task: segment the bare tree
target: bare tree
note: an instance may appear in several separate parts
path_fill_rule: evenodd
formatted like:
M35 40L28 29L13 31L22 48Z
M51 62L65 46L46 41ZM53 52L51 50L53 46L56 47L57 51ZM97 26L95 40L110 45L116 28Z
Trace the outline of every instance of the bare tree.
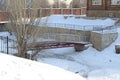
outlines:
M5 11L5 0L0 0L0 11Z
M44 8L49 8L50 6L49 2L47 1L49 0L40 0L40 3L43 3L39 5L41 6L39 7Z
M85 7L86 5L86 1L88 0L73 0L71 3L72 7L75 8Z
M10 25L9 23L8 26L9 31L10 31L14 34L16 38L17 44L18 53L17 56L26 58L27 52L27 44L33 36L35 37L37 35L38 29L34 28L36 27L33 28L34 24L35 19L36 20L38 12L38 7L40 3L39 4L39 0L7 0L8 4L7 2L7 7L6 9L8 13L9 11L9 15L8 16L10 21ZM30 6L30 8L26 8L29 6ZM28 4L26 3L31 2Z
M62 1L60 0L54 0L53 8L66 8L66 4Z

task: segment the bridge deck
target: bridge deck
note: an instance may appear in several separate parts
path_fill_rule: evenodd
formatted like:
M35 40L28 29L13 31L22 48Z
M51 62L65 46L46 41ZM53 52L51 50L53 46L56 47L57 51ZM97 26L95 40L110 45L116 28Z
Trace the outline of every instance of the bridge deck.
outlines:
M75 47L75 45L79 45L79 46L83 47L89 43L81 43L77 42L79 43L75 42L64 42L50 41L45 41L43 42L37 42L29 44L28 45L28 50L40 50L49 49L58 48L71 47Z

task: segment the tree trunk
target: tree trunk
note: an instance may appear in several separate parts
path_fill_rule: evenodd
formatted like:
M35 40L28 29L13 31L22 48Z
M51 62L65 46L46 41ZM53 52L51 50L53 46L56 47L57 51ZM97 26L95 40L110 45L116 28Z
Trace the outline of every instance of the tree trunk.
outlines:
M25 40L21 40L18 44L18 56L20 57L27 58L27 47L25 46L27 46L26 42L28 41Z

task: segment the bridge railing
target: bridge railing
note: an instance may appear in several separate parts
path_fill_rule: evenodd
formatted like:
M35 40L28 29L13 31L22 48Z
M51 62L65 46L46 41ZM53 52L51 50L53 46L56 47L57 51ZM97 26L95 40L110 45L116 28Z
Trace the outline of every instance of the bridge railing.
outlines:
M102 33L112 33L110 32L114 33L112 32L117 32L117 30L116 26L109 26L105 27L102 26L98 27L93 27L93 31L96 31Z
M61 28L68 29L79 30L90 31L94 31L107 32L116 32L116 28L113 24L113 26L99 25L84 25L70 24L56 23L39 23L38 27L39 26L46 27Z
M95 25L88 25L84 26L80 25L70 24L54 23L41 23L39 24L40 28L39 26L40 31L39 33L41 38L47 39L60 41L73 42L89 42L90 40L90 32L92 31L96 31L101 33L105 33L116 32L117 30L115 26L111 26Z
M47 34L42 34L41 33L40 38L43 38L40 40L44 39L43 40L45 39L49 41L49 40L61 42L89 42L88 37L89 36L85 36L74 34L59 34L55 33L53 34L45 33Z

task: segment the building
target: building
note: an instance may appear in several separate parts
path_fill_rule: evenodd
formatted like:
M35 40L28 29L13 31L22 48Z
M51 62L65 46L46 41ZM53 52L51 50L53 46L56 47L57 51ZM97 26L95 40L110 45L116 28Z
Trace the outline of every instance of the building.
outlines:
M6 12L0 11L0 31L4 31L5 29L5 24L8 23L8 17L7 19L8 13L9 12Z
M120 0L87 0L87 16L90 17L120 17Z
M77 15L86 15L86 7L82 7L80 8L38 8L37 11L36 17L43 17L51 15L59 14L66 15L72 15L70 14ZM30 11L31 13L34 8L29 8L31 9L27 8L29 9L24 9L23 11L26 11L26 15L27 17L30 16ZM23 12L23 13L24 13L25 12ZM28 13L29 13L29 14L28 15Z

